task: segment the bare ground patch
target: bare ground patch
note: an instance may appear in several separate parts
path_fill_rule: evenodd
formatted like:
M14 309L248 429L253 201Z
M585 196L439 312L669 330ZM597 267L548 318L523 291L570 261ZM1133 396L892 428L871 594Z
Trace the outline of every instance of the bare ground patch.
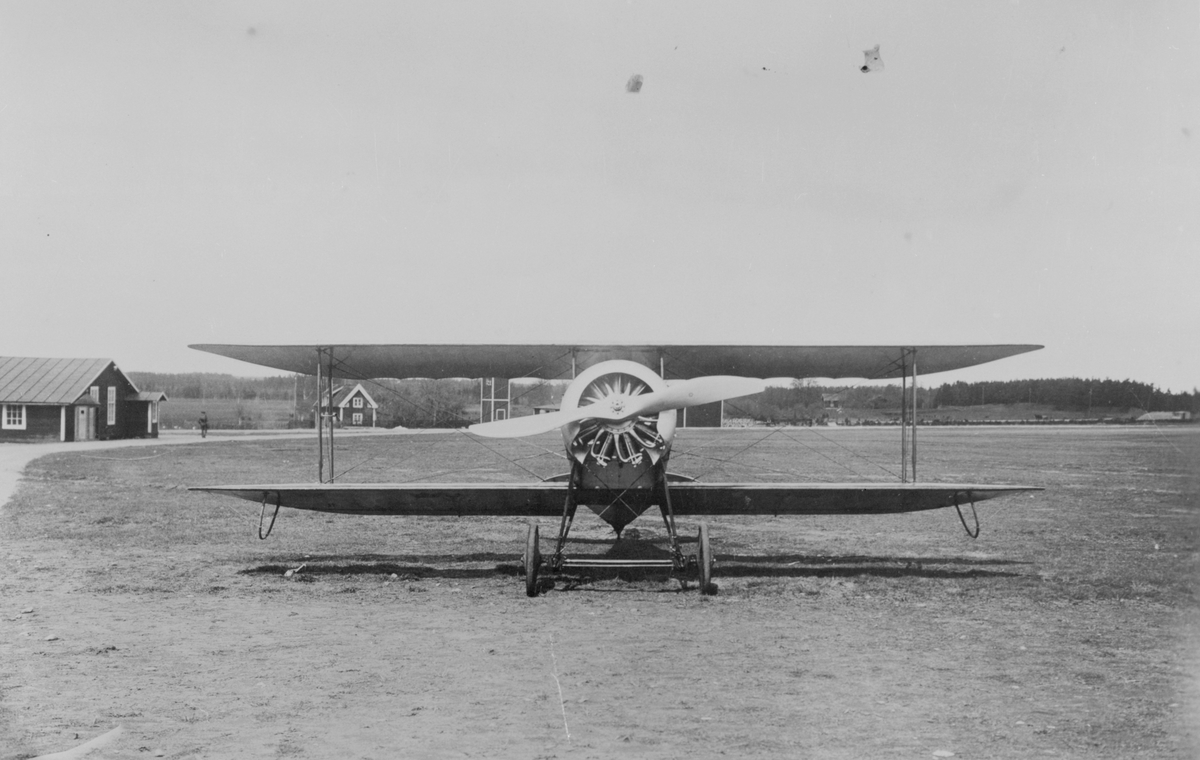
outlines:
M62 453L33 462L0 520L0 759L66 750L121 723L127 730L106 757L365 757L931 757L938 750L964 757L1196 757L1197 488L1200 435L1189 429L956 430L921 431L924 472L935 479L1042 484L1047 492L980 505L984 534L971 542L952 511L889 517L713 520L719 596L706 598L657 573L562 576L540 599L525 599L516 571L525 520L360 518L285 511L269 541L256 540L257 507L184 491L185 485L313 479L313 442L280 440L153 448L97 459ZM881 479L895 457L895 431L824 431L804 444L752 430L681 434L673 469L710 479L791 478L798 471L820 480ZM460 435L347 439L338 460L350 479L373 482L431 477L520 479L562 471L553 435L490 452ZM661 552L662 532L654 519L642 519L621 551ZM582 520L579 551L612 552L604 525ZM737 465L721 462L756 441Z

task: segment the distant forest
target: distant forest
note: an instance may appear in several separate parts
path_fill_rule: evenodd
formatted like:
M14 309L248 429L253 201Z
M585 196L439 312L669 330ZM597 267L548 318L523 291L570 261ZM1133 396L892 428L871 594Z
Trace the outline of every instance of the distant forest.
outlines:
M228 374L204 373L181 373L177 374L142 372L127 372L126 374L139 390L164 392L170 398L223 399L250 400L254 399L273 400L292 400L296 383L294 375L257 378L236 377Z
M479 380L381 379L361 381L365 391L379 404L378 425L385 427L458 427L477 422L477 412L469 413L468 408L480 404ZM310 424L318 396L316 377L307 375L291 375L260 378L246 378L214 373L166 373L128 372L128 376L141 391L163 391L171 399L230 400L239 402L262 401L285 401L294 404L295 419L302 425ZM519 413L527 413L535 405L558 403L566 384L561 382L536 382L512 387L512 401ZM338 380L334 386L355 385L354 381Z
M917 387L917 407L923 410L994 405L1034 404L1066 412L1111 414L1113 410L1172 411L1189 411L1200 416L1200 392L1172 393L1160 390L1149 384L1126 380L1122 381L1072 378L944 384L933 387ZM759 395L726 402L726 414L768 421L818 418L824 415L841 416L847 410L888 412L900 409L901 385L869 386L823 386L797 381L789 387L771 387ZM842 412L824 410L823 395L838 394L837 406Z
M948 384L918 388L917 403L922 410L990 405L1035 404L1066 412L1112 414L1112 410L1189 411L1200 417L1200 392L1175 393L1163 391L1150 384L1127 380L1061 378ZM478 380L364 380L366 390L380 406L379 423L384 426L427 427L456 427L476 421L479 392ZM823 394L837 393L839 410L890 412L900 409L901 386L821 386L798 380L789 387L772 387L756 396L726 401L726 415L766 421L809 419L846 414L824 409ZM130 377L140 390L164 391L169 398L294 401L297 420L310 419L317 396L315 377L294 375L255 378L209 373L176 374L129 372ZM530 414L532 406L558 403L566 384L563 380L513 385L514 414Z
M1060 410L1077 411L1100 408L1137 408L1147 411L1183 411L1200 412L1200 395L1197 391L1174 393L1157 389L1154 385L1128 380L1102 380L1075 378L1059 378L1015 381L943 384L935 391L932 403L934 407L1027 403L1048 405Z

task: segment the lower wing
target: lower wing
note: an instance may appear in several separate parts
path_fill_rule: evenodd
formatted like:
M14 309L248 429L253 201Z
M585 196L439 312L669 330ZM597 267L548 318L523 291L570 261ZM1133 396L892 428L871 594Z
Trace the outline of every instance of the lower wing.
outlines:
M194 490L298 509L358 515L487 516L560 517L569 487L563 481L530 484L313 484L238 485L189 488ZM1040 491L1041 487L972 484L796 483L707 483L690 482L670 484L672 509L678 515L806 515L903 513L963 505L1019 492ZM580 491L575 494L578 504L607 504L623 496L620 491Z

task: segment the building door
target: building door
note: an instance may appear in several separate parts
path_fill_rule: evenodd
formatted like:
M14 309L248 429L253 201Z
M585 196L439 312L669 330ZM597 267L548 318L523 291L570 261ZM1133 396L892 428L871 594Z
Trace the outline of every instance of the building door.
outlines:
M88 406L76 407L75 432L75 440L80 441L93 440L95 437L95 408Z

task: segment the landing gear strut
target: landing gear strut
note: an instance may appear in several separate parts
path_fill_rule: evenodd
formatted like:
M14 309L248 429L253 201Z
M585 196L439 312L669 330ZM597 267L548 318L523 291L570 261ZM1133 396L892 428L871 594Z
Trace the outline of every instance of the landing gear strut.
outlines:
M544 560L540 551L538 527L536 521L529 524L521 567L526 583L526 592L529 597L536 597L539 592L538 577L543 564L551 573L557 573L568 567L613 568L661 568L669 570L686 590L688 579L697 578L702 595L714 595L718 588L712 581L714 560L709 541L709 531L706 523L701 523L696 540L697 549L694 554L684 555L681 544L693 539L681 539L677 532L664 462L658 472L659 505L668 535L670 557L661 559L605 559L590 557L569 557L564 556L566 543L577 508L576 495L582 468L577 462L573 465L558 534L553 554Z
M531 522L528 527L526 549L522 559L522 565L525 577L527 596L535 598L538 594L538 577L542 561L539 544L539 530L536 522Z
M698 567L698 575L700 590L703 595L716 595L717 587L712 581L712 573L714 561L710 546L708 527L706 523L700 523L697 541L697 551L696 555Z

